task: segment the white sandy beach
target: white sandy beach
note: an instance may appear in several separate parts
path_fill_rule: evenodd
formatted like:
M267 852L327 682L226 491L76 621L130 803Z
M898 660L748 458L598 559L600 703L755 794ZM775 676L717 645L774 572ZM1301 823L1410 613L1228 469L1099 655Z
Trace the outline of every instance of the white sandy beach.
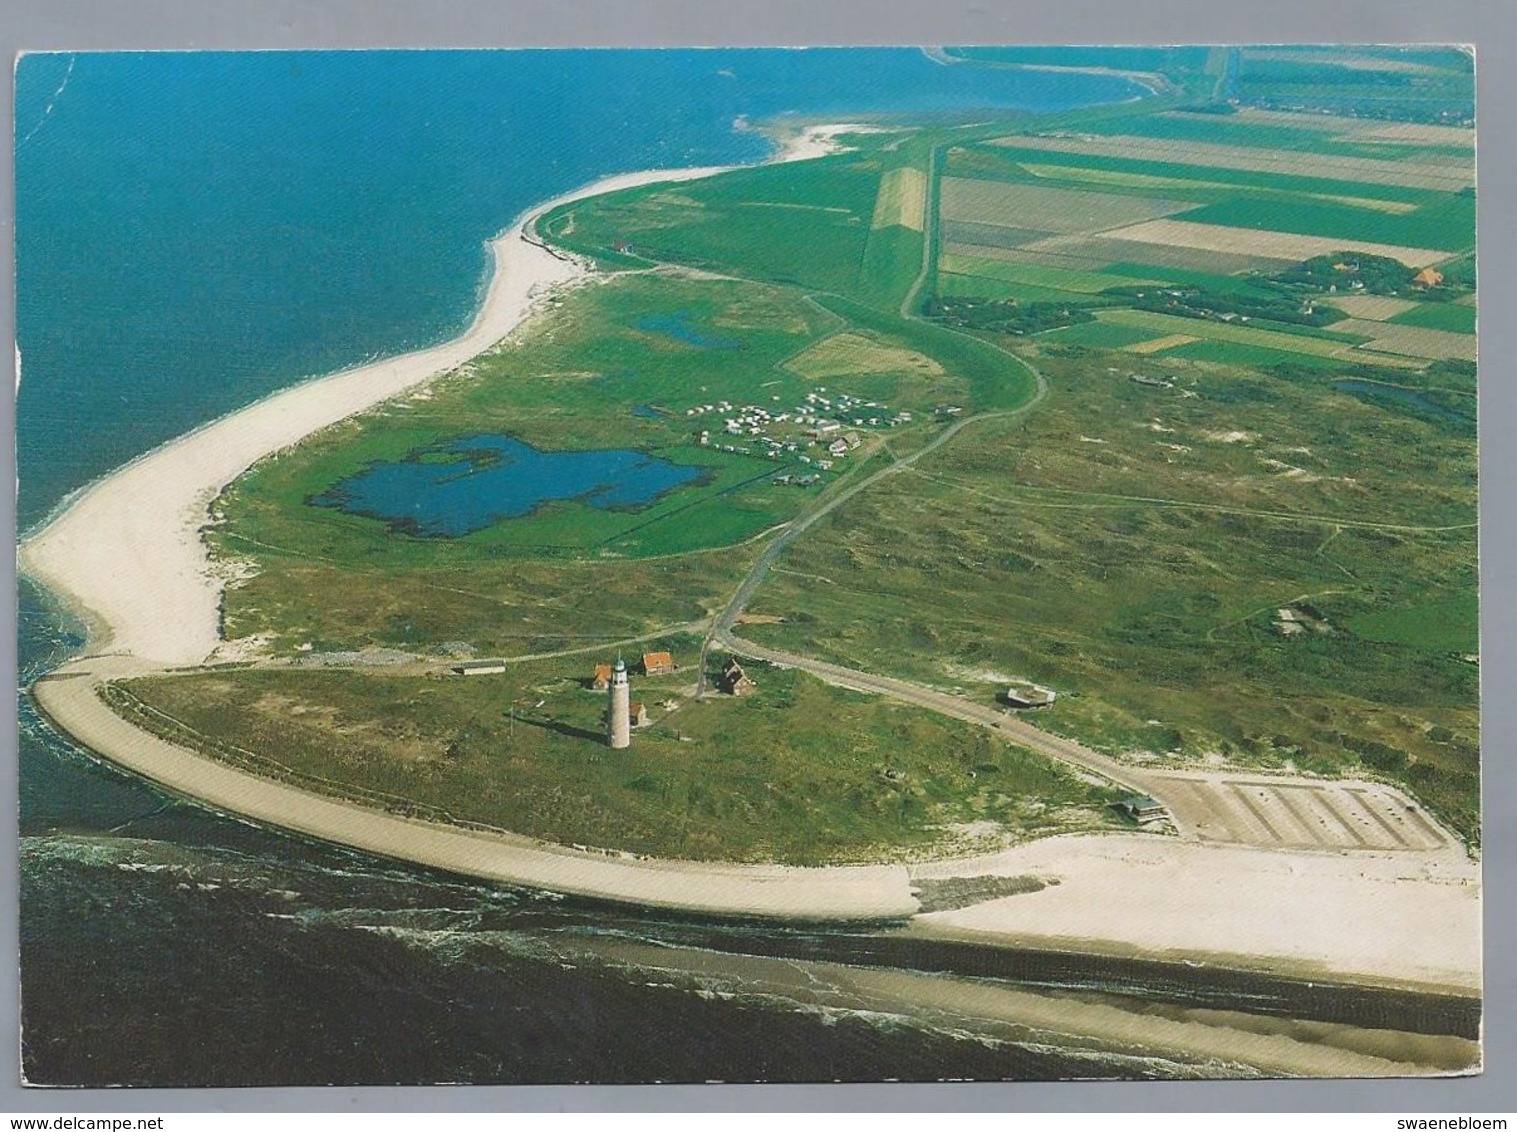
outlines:
M95 483L19 548L23 569L84 618L91 632L88 654L33 689L38 703L56 724L92 749L153 781L227 811L369 851L501 881L676 909L818 919L906 917L918 911L912 878L1030 875L1059 882L1044 890L914 917L911 930L1029 946L1153 955L1256 967L1279 963L1338 976L1477 989L1480 966L1479 873L1458 848L1434 853L1313 852L1202 845L1152 836L1055 838L980 858L915 866L810 869L625 860L412 820L361 808L239 771L143 732L110 712L96 694L106 679L202 662L218 648L221 588L200 535L215 495L252 464L340 420L447 372L509 335L549 290L587 277L587 270L522 238L530 218L557 204L624 187L709 176L718 169L637 172L608 178L531 209L491 243L495 270L484 304L466 333L448 343L294 386L164 445ZM787 143L784 160L831 153L839 136L861 126L812 126Z
M1277 850L1134 835L1086 835L1043 839L975 860L933 863L912 867L913 879L988 875L1036 877L1050 883L1045 889L915 917L909 930L925 935L999 942L1010 945L1173 960L1325 978L1342 978L1479 991L1481 960L1480 870L1458 846L1433 852Z

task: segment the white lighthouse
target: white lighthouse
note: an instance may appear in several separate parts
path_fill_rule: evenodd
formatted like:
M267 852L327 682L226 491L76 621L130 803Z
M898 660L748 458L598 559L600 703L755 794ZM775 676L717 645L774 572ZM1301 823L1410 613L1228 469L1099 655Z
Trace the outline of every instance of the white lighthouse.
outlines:
M608 745L615 749L627 748L630 744L630 694L626 666L619 656L613 667L609 690L609 704L607 724L608 732Z

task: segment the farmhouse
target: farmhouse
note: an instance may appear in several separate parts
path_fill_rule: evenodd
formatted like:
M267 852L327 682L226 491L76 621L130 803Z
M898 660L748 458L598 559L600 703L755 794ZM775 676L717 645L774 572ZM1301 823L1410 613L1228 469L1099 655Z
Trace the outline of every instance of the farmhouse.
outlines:
M1413 284L1422 288L1435 287L1443 283L1444 275L1431 267L1425 267L1413 277Z
M730 695L739 696L752 692L757 686L755 682L747 676L743 668L735 658L730 658L724 668L718 682L722 691Z
M642 659L643 675L650 676L674 673L676 669L671 653L665 651L644 653Z
M469 676L504 673L506 669L505 662L500 660L480 660L476 661L466 661L452 666L451 670L454 674Z

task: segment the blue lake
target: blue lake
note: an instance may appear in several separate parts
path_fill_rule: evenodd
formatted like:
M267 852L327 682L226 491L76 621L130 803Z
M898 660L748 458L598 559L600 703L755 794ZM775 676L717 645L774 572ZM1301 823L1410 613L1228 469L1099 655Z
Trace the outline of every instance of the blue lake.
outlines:
M603 510L643 508L674 487L700 479L705 469L677 464L633 450L542 451L509 436L478 435L419 451L399 461L377 464L338 483L311 503L386 521L400 531L428 537L462 537L506 519L523 517L549 502L575 500Z

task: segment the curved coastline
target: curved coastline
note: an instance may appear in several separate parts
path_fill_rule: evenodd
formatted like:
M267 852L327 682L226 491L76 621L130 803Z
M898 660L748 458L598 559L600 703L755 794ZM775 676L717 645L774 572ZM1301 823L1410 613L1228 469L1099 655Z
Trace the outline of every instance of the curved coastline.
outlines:
M1063 836L985 856L919 864L809 868L624 858L386 814L243 772L143 732L109 710L97 693L106 680L207 661L219 649L220 588L200 535L216 494L257 460L460 365L513 332L549 291L585 280L588 269L530 237L531 221L559 204L631 186L711 176L733 166L616 174L526 210L491 241L493 272L482 304L465 333L439 345L302 382L198 428L135 459L78 493L20 545L22 570L82 619L90 631L87 653L34 684L32 696L52 724L104 758L169 789L225 811L378 854L486 879L626 903L709 914L812 920L905 920L924 933L1071 950L1140 949L1149 954L1365 981L1380 980L1479 991L1479 868L1455 852L1436 855L1289 853L1134 835ZM957 910L923 913L915 881L989 875L1050 877L1042 893L988 900ZM856 126L815 126L788 141L779 161L832 153L837 135ZM1338 931L1323 933L1323 900L1333 900ZM1429 946L1427 924L1444 926Z

